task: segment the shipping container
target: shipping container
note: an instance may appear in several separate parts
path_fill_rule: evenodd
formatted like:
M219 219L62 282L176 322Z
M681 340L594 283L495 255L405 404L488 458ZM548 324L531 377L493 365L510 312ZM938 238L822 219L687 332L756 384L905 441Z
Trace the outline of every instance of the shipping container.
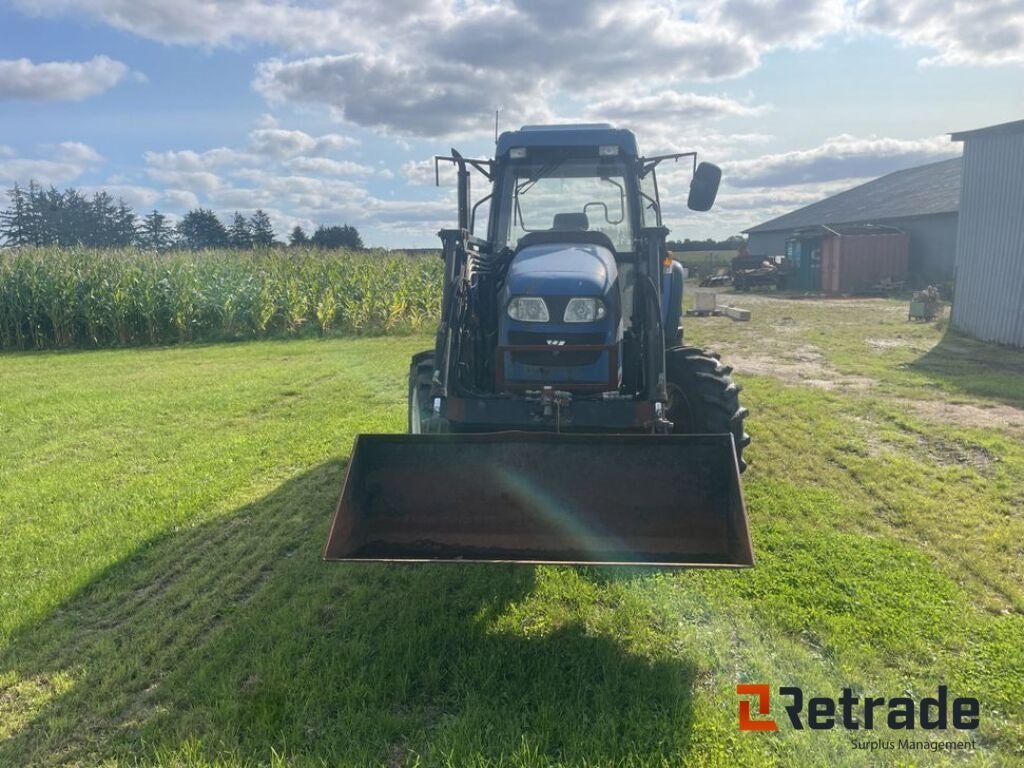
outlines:
M872 287L885 282L905 282L908 276L909 258L909 235L894 228L865 226L844 228L827 227L822 243L821 273L823 290L828 293L856 293L869 291Z
M786 241L786 257L793 267L794 276L789 287L795 290L811 292L816 292L822 289L821 269L822 249L822 236L820 230L816 228L813 232L798 232Z

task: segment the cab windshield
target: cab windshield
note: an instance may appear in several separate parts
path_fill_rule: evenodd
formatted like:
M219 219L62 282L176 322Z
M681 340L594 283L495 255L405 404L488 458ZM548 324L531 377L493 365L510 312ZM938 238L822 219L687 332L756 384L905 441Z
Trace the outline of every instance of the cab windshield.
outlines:
M514 165L506 176L502 193L503 206L502 219L499 223L499 244L515 248L520 238L529 233L543 231L596 231L607 235L617 251L633 250L633 234L623 161L617 159L593 158L530 162Z

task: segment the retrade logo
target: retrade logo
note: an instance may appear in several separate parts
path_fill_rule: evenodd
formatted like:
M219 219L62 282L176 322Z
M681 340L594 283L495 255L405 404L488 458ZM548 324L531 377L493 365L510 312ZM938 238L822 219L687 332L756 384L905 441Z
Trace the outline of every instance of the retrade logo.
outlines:
M976 730L980 725L980 701L971 697L950 698L946 685L939 685L935 696L925 696L916 701L909 697L895 697L855 696L851 688L843 688L838 697L805 697L802 689L794 686L779 686L777 693L784 703L781 708L793 729L827 730L839 727L849 730L870 730L883 725L892 730L946 730L951 727L957 730ZM736 693L741 697L738 710L740 731L779 731L779 724L771 717L772 709L770 686L763 684L737 684ZM753 711L754 703L757 708L757 717Z
M754 720L751 715L751 699L741 699L739 705L739 725L741 731L778 731L778 724L773 719ZM764 684L738 684L736 690L738 695L745 696L757 696L758 711L759 715L768 715L770 711L770 697L769 686Z

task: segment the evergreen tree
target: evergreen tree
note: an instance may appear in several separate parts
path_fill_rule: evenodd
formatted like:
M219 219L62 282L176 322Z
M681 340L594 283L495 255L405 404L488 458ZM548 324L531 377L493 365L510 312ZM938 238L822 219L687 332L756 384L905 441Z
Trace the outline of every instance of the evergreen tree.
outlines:
M35 204L41 219L42 244L47 245L60 244L69 244L70 234L70 224L64 204L64 195L52 185L47 191L40 190L37 200Z
M46 214L47 201L46 194L35 181L30 181L27 195L30 212L31 230L33 234L33 245L46 245L52 243L53 236L49 229Z
M253 234L249 223L243 215L236 211L234 215L233 222L228 231L228 237L231 247L238 249L251 249L253 246Z
M100 229L89 200L78 190L72 187L63 192L63 211L64 231L59 234L59 243L70 245L95 245L95 240Z
M300 226L296 225L292 231L289 242L292 247L301 247L309 244L309 238Z
M353 250L360 250L364 247L361 237L355 227L348 225L339 226L335 225L327 227L320 225L311 239L311 243L319 248L334 249L343 248Z
M345 225L342 228L346 242L346 247L355 250L360 250L364 249L364 244L355 226Z
M116 247L128 247L136 243L138 232L137 223L135 214L123 199L119 199L117 208L114 212L112 235L112 244Z
M252 237L252 244L256 247L269 247L273 245L275 235L268 215L260 209L257 209L250 220L250 226Z
M7 193L11 206L0 213L0 237L6 245L15 246L35 245L36 236L29 194L16 183Z
M85 227L80 242L93 247L113 247L116 241L117 215L113 199L105 190L94 194L89 209L91 226Z
M89 200L78 189L70 188L62 191L52 186L44 191L32 181L27 189L16 186L8 193L11 203L11 207L0 212L0 241L13 245L82 245L101 248L130 246L134 242L136 234L135 214L122 199L117 202L105 191L96 192Z
M184 246L193 250L219 248L228 246L228 232L212 210L199 208L189 211L178 224L177 228Z
M174 243L174 230L167 222L166 216L155 210L144 217L138 231L138 236L137 240L140 247L150 250L161 251L170 249Z

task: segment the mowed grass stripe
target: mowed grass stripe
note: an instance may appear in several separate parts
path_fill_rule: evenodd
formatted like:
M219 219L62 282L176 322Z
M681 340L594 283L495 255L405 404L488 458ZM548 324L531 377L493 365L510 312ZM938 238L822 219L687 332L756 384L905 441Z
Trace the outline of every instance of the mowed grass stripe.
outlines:
M424 342L404 339L367 345L365 341L301 342L290 348L273 343L154 351L100 352L83 367L79 355L55 354L4 359L4 383L9 394L0 406L5 435L0 533L6 543L0 569L0 635L8 633L28 617L46 609L98 568L120 559L152 535L220 514L275 487L282 479L332 457L346 456L357 429L397 431L405 424L398 396L382 385L403 379L406 356Z

